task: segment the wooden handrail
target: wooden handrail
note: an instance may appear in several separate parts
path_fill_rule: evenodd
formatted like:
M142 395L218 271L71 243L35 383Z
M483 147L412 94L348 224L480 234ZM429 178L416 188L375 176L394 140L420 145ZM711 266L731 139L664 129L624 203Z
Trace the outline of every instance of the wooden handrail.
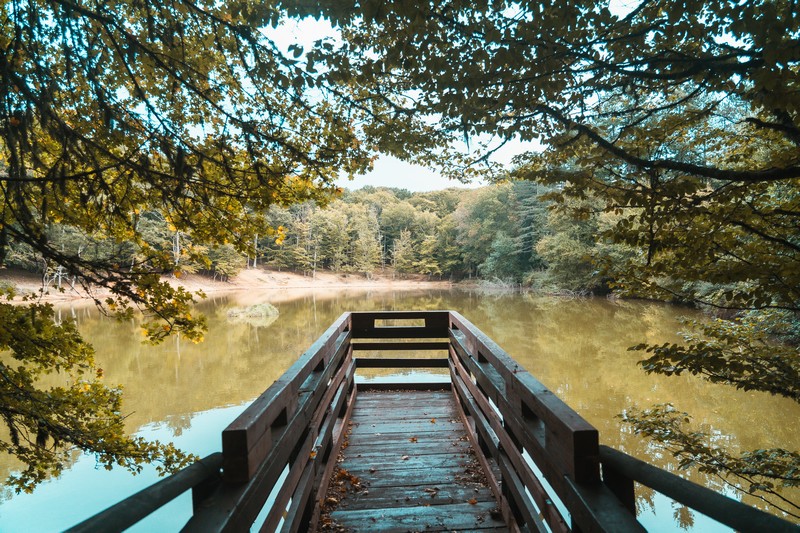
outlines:
M624 453L606 446L600 446L600 455L604 471L613 470L618 474L652 489L717 521L738 531L768 531L772 533L797 532L799 527L776 516L764 512L702 486L696 484Z
M217 482L221 476L222 456L221 452L216 452L138 492L67 530L70 533L114 533L127 529L187 491L208 482Z
M445 339L449 336L448 329L449 311L380 311L378 312L355 312L351 314L351 318L353 339L384 339L388 338L395 339L440 338ZM424 320L424 326L376 326L377 320Z
M555 496L568 508L574 525L585 531L644 531L630 513L626 512L614 494L601 483L599 464L598 433L593 427L518 364L494 342L458 313L450 312L451 370L455 393L474 432L475 444L489 456L499 468L501 478L493 481L517 524L537 529L538 514L542 513L550 528L557 531L567 530L566 521L552 501ZM530 457L555 494L546 491L526 457Z
M323 474L336 459L336 453L343 437L343 422L355 395L354 375L355 371L350 343L350 314L345 313L263 394L223 432L223 482L212 492L202 497L185 529L189 531L234 531L249 530L271 495L275 500L263 526L265 530L271 530L281 521L286 504L291 500L293 511L287 514L284 529L296 531L315 514L314 506L320 503L311 495L318 492L318 485L327 481ZM288 468L288 472L276 493L272 490Z

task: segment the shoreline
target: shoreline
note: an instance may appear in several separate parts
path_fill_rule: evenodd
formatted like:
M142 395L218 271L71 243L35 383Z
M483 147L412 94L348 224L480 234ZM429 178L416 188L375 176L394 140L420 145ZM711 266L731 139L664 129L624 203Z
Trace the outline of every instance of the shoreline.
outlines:
M246 269L227 281L216 281L208 277L196 274L189 274L182 278L162 277L173 286L180 286L192 293L201 291L208 296L224 294L245 294L249 292L259 292L289 290L293 291L325 289L338 290L404 290L449 289L462 285L450 281L429 280L419 274L398 279L389 274L378 273L369 278L359 274L337 273L326 271L318 271L315 276L306 276L294 272L280 271L258 267ZM49 287L44 290L41 277L29 272L14 270L0 270L0 284L12 285L16 293L12 303L25 303L22 298L33 295L36 302L53 303L75 303L83 301L91 302L95 299L103 299L111 293L106 288L90 292L80 289L71 289L67 283L62 292L56 287Z

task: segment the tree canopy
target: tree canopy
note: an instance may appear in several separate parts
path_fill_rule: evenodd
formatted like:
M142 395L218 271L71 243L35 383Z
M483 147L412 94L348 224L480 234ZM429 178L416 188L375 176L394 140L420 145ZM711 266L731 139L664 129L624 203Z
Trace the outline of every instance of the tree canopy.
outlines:
M138 307L148 315L147 334L155 342L175 331L195 340L202 338L204 320L189 310L194 296L159 279L163 273L179 274L186 263L212 264L209 250L231 246L246 253L258 235L278 235L263 219L268 206L315 200L323 203L336 194L334 178L368 169L374 148L363 125L365 116L343 88L335 88L314 77L314 66L298 62L298 49L282 50L270 37L282 14L269 3L194 1L157 3L136 1L8 0L0 5L0 268L15 249L25 248L46 274L55 272L90 291L100 287L110 290L111 297L95 300L113 315L128 316ZM58 472L65 453L75 447L98 454L107 466L117 461L137 469L136 463L159 459L176 464L172 449L123 438L118 389L104 386L92 365L91 350L68 325L48 327L53 308L31 302L26 306L0 304L0 351L11 352L0 361L0 413L11 435L1 447L18 455L29 465L17 482L26 489L50 472ZM175 246L154 249L147 238L155 219L167 224ZM68 389L46 388L38 377L55 372L67 374ZM68 231L80 245L67 247L53 237L56 231Z

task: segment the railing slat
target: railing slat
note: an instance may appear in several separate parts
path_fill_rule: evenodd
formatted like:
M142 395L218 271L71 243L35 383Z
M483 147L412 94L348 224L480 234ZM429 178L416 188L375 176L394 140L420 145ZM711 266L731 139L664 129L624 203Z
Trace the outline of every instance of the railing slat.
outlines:
M393 312L381 311L379 312L364 312L352 314L352 330L354 339L365 338L446 338L448 334L449 311L399 311ZM424 320L424 326L375 326L375 320L412 320L419 319Z
M291 432L285 431L277 441L264 462L247 483L234 485L224 483L209 497L187 523L183 531L199 532L238 531L248 530L275 484L280 477L292 455L297 454L297 447L306 447L309 454L314 441L307 438L307 430L304 423L308 418L300 411L294 418L294 423L290 423Z
M302 515L302 511L306 506L311 492L311 488L315 475L314 463L308 463L305 468L297 490L301 494L292 500L291 506L287 512L287 518L292 518L285 521L281 530L282 532L293 533L300 531L303 526L301 522Z
M526 371L520 368L507 354L459 314L452 312L451 317L452 330L450 336L453 347L452 353L475 378L483 393L494 402L500 412L504 428L494 427L499 440L504 431L510 432L531 456L560 499L569 507L575 521L579 523L582 530L639 531L641 527L632 515L616 516L621 506L612 493L600 483L598 441L597 431ZM512 447L506 442L504 447L510 456ZM596 507L609 504L605 511ZM574 509L568 504L575 504L578 508ZM471 384L471 380L464 379L465 383Z
M527 498L525 485L523 484L505 452L501 450L498 458L498 462L503 481L503 488L506 494L506 497L510 497L513 502L512 509L522 515L522 520L529 529L545 533L550 531L539 517L537 509L533 506L531 500Z
M614 533L641 533L647 531L615 496L610 490L601 483L587 484L578 484L565 475L563 480L569 487L569 491L562 500L570 512L573 524L573 529L578 528L581 532L600 531Z
M333 428L332 443L330 449L330 455L324 469L319 473L317 479L321 481L315 484L317 495L312 516L308 526L310 531L316 531L322 511L323 499L327 491L331 477L337 464L338 452L340 450L346 435L347 423L350 419L355 402L355 397L357 390L354 380L354 372L347 379L346 383L352 388L349 393L345 387L344 403L344 407L340 406L339 409L345 408L344 414L340 417L336 418ZM265 529L262 533L268 533Z
M506 353L457 313L453 312L453 325L459 329L451 332L450 338L464 364L478 380L484 391L498 405L506 403L509 408L504 409L504 414L515 413L521 420L540 419L546 433L539 438L538 448L544 448L549 456L560 459L559 469L564 468L572 478L580 482L596 482L600 481L597 430L526 371L518 366Z
M336 356L331 359L331 364L322 371L310 375L308 379L315 381L319 386L311 387L308 383L299 388L310 390L299 395L298 410L273 443L268 454L257 467L247 484L238 484L228 482L209 498L209 505L193 516L186 528L193 531L220 531L225 530L236 531L249 526L259 513L272 487L277 480L295 451L299 443L305 443L309 423L320 404L340 357L351 354L348 341L336 348ZM340 337L346 341L348 335L344 332ZM302 453L308 454L312 450L308 450Z
M529 467L520 453L509 453L510 449L516 451L516 447L507 433L502 420L488 402L487 398L481 396L476 386L470 379L460 361L456 359L451 363L455 374L454 379L459 385L453 389L464 395L463 386L469 393L472 401L480 407L485 421L487 421L503 449L507 451L508 457L520 478L528 489L536 504L541 510L549 525L555 531L568 531L565 520L557 508L550 499L546 491ZM498 447L490 449L495 460L499 462ZM476 423L481 423L481 419L476 418Z
M358 351L427 351L440 350L447 351L450 345L450 342L399 342L395 343L391 342L352 342L353 350Z
M316 457L323 458L320 449L328 443L327 438L320 441L320 437L326 436L327 427L323 425L319 432L315 431L320 425L326 414L330 411L334 414L327 417L328 421L336 418L335 414L337 411L331 407L331 401L339 389L352 382L355 369L352 359L348 357L328 388L309 424L310 431L303 446L291 466L288 477L284 480L282 488L265 520L261 530L274 531L283 516L283 512L290 499L296 497L298 485L309 462L316 462ZM336 408L336 400L332 404Z
M505 422L522 441L549 481L558 487L562 475L565 471L574 477L578 469L575 465L586 458L577 456L581 451L590 458L600 462L595 448L590 447L588 451L575 448L576 441L584 437L578 433L588 431L588 443L596 443L597 433L594 429L586 430L584 425L574 430L562 423L553 422L556 416L540 408L540 412L543 416L536 419L525 418L523 409L514 408L519 387L514 382L509 390L501 392L497 389L496 382L485 375L489 363L480 363L468 352L460 335L454 334L452 341L456 352L465 368L470 371L484 392L497 406L504 418Z
M358 357L356 363L358 368L380 368L384 369L389 368L448 368L448 358L430 358L426 359L412 358L372 358Z

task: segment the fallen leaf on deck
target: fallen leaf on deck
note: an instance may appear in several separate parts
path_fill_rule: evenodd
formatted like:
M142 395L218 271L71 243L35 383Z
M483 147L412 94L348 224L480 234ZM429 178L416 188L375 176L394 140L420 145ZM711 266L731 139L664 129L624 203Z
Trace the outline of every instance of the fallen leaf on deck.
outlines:
M413 443L417 443L418 441L417 437L412 437L408 440Z
M476 505L478 503L477 499L474 498L467 501L471 505Z
M429 421L433 424L437 423L436 422L436 419L434 418L433 418Z

